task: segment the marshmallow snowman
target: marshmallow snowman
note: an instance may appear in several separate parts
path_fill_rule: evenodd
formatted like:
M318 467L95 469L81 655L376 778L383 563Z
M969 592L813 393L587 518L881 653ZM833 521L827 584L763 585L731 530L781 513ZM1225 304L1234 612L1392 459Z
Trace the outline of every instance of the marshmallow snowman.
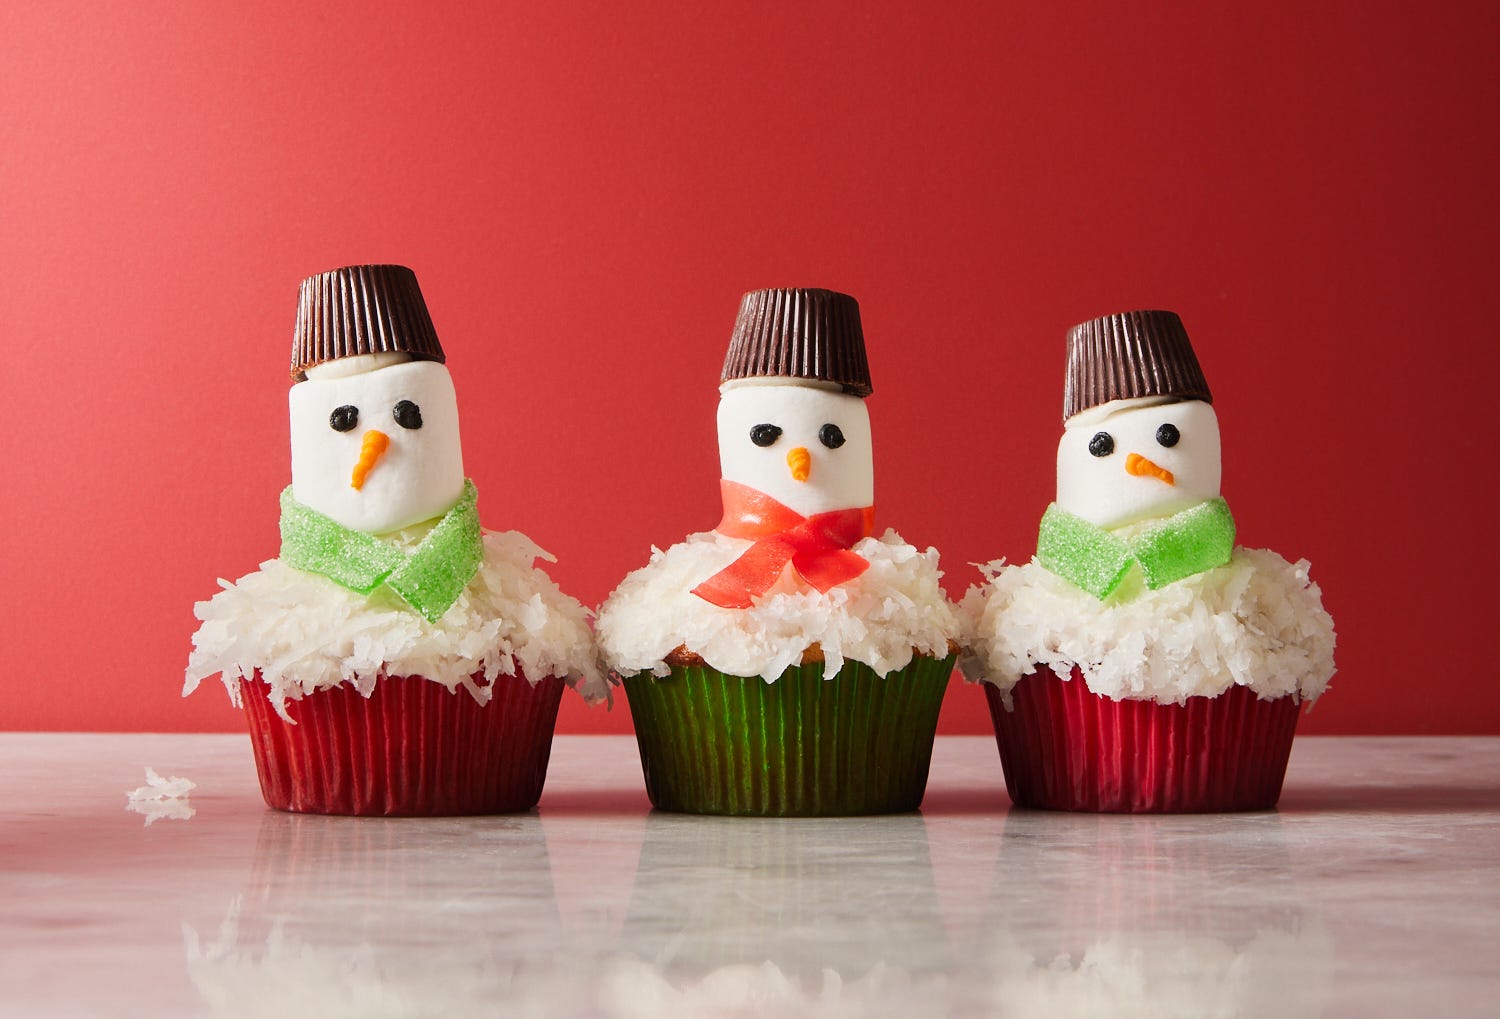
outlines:
M465 487L455 388L446 366L434 360L413 360L405 353L383 352L342 357L306 368L306 379L295 384L289 394L293 496L296 500L353 530L380 535L440 517L458 502Z
M874 474L870 420L865 401L834 383L788 378L760 378L729 381L722 388L717 420L722 478L762 492L803 516L844 509L868 507L873 503Z
M725 537L752 540L733 562L691 589L693 594L724 609L748 609L790 571L820 593L861 576L870 563L850 549L871 532L873 513L873 463L869 415L862 398L872 392L856 301L850 296L822 289L792 288L753 291L744 295L722 374L717 420L724 516L714 530Z
M1210 391L1179 315L1164 310L1142 310L1103 316L1074 326L1067 335L1068 359L1064 401L1064 433L1057 448L1056 508L1108 531L1171 516L1220 496L1221 456L1219 429Z
M1105 529L1116 529L1151 519L1167 517L1220 495L1221 447L1217 418L1212 406L1202 400L1155 396L1114 400L1085 409L1068 419L1057 450L1057 507Z

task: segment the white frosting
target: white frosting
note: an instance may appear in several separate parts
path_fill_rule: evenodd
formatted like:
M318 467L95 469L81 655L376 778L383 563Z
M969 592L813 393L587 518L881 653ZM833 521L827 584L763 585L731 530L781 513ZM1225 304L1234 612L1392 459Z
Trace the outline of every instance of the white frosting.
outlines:
M293 493L299 501L350 528L374 534L384 534L441 516L457 502L463 491L464 476L455 388L446 366L432 361L410 361L346 375L312 378L294 385L289 393ZM353 470L360 457L365 434L377 430L389 438L389 446L357 490L351 483ZM403 400L417 404L421 415L421 428L405 429L394 419L394 407ZM330 414L343 405L358 409L358 424L343 433L330 426ZM342 366L345 361L379 360L380 354L332 360L318 367Z
M1057 503L1062 509L1104 528L1117 528L1147 519L1168 516L1219 495L1221 478L1220 432L1212 405L1198 400L1174 401L1169 398L1142 398L1114 401L1080 412L1068 420L1057 453ZM1132 452L1172 474L1171 484L1150 473L1131 473L1126 467ZM1101 458L1088 451L1091 439L1102 431L1113 437L1114 451ZM1158 444L1157 431L1163 424L1174 424L1181 438L1170 448Z
M822 645L826 675L833 676L847 658L867 664L882 675L907 667L915 651L941 659L948 655L948 640L958 634L957 617L939 583L938 554L933 548L921 553L890 530L882 538L864 538L851 549L871 563L863 575L820 594L787 571L775 586L747 609L723 609L691 593L691 589L735 560L752 542L709 532L695 534L664 552L654 548L650 563L628 575L600 608L595 633L607 666L622 675L648 671L662 677L670 671L664 658L680 645L703 657L710 666L727 674L775 679L814 643Z
M803 515L873 505L874 479L870 418L863 398L824 387L779 381L772 383L724 387L718 410L718 430L722 477L761 491ZM806 480L796 481L788 462L789 454L798 448L806 451L810 463ZM760 447L750 439L753 427L764 424L781 428L781 433L770 446ZM820 432L827 423L839 427L845 442L832 450L820 442Z
M368 354L344 356L307 367L304 372L307 379L316 380L325 380L350 376L367 372L397 364L409 362L413 359L410 354L402 352L383 351Z
M195 635L183 694L191 693L202 679L220 673L232 700L239 704L239 679L260 671L280 712L287 701L348 681L366 696L383 675L421 676L452 689L463 686L482 704L490 699L490 690L472 681L478 672L490 683L521 670L533 684L548 676L561 676L592 701L607 696L607 684L597 665L586 608L563 592L533 561L556 561L522 534L507 532L484 535L485 557L479 572L437 623L428 623L385 588L366 596L348 590L319 575L297 570L274 558L233 584L221 580L222 592L194 606L202 625ZM429 528L420 527L401 532L394 539L403 548L414 547Z
M984 587L971 589L960 608L968 633L961 666L968 679L990 681L1006 693L1039 663L1066 677L1074 665L1079 666L1090 691L1114 699L1149 699L1164 703L1181 703L1191 696L1217 696L1235 684L1249 687L1264 699L1295 695L1310 702L1323 692L1334 672L1334 628L1305 560L1290 564L1272 551L1239 548L1228 564L1152 591L1144 588L1136 569L1110 598L1101 601L1035 563L1004 568L999 561L985 569L993 578Z

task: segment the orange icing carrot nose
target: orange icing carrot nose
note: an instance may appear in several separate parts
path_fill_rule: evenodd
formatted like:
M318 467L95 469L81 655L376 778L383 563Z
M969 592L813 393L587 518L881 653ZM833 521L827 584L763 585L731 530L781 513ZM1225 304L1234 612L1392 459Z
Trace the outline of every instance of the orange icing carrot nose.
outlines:
M361 489L368 475L388 449L390 441L386 434L377 430L369 430L363 434L360 455L351 475L351 486L357 490Z
M1150 460L1136 453L1132 452L1126 457L1125 468L1129 474L1136 476L1147 476L1154 477L1170 485L1175 485L1175 480L1172 472L1156 464Z
M810 473L811 459L809 451L804 447L799 446L791 450L787 456L787 462L794 480L804 483L808 478Z

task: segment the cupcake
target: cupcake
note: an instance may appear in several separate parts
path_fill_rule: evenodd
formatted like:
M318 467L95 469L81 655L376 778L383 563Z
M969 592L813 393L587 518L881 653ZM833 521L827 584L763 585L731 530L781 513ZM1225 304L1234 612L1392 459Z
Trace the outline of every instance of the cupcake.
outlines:
M1221 494L1220 432L1207 384L1179 317L1169 312L1145 311L1099 318L1070 331L1063 434L1057 457L1057 498L1041 519L1036 558L1024 566L989 565L986 583L963 602L968 632L962 669L969 678L984 681L1010 797L1019 806L1111 812L1194 812L1269 809L1279 796L1300 707L1319 697L1333 673L1334 628L1305 560L1292 564L1271 551L1236 548L1234 520Z
M724 364L718 417L723 518L714 530L691 535L625 578L600 609L596 633L606 665L623 679L634 721L649 797L661 809L698 813L756 815L847 815L915 810L924 792L938 711L952 668L956 616L941 587L936 550L918 551L893 531L874 536L872 435L865 398L872 392L857 302L825 289L773 289L745 294Z
M293 344L290 398L292 484L280 494L281 554L194 607L200 625L188 666L184 696L208 676L220 675L233 703L244 706L263 794L272 808L309 813L372 815L472 814L528 809L540 798L562 688L571 684L592 700L605 695L584 607L561 591L534 562L553 559L519 532L487 533L480 526L475 485L464 476L455 389L415 275L401 266L350 266L303 281Z

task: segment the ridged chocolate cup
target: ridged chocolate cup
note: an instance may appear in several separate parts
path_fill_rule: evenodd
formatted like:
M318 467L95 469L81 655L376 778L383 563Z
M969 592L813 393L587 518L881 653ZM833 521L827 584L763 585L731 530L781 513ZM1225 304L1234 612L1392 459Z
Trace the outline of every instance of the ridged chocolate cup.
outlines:
M446 361L443 351L413 270L400 265L359 265L344 267L306 278L301 284L290 366L291 376L295 381L305 380L307 368L348 356L381 353L406 353L416 360Z
M1213 402L1210 391L1179 315L1168 311L1144 310L1100 317L1073 327L1067 335L1068 356L1063 415L1065 421L1085 409L1115 400L1162 396Z
M1248 688L1236 685L1216 697L1192 696L1182 704L1161 704L1148 700L1116 700L1091 692L1076 667L1066 681L1044 665L1010 689L1011 706L993 683L984 683L1009 797L1019 807L1105 813L1190 813L1271 810L1280 796L1299 713L1299 700L1291 695L1264 701Z
M955 659L918 656L905 668L881 677L865 664L847 661L837 675L825 681L823 661L790 667L775 681L726 674L705 666L674 666L670 675L658 678L646 673L624 677L649 797L658 809L689 813L752 816L840 816L903 812L917 809L924 794L940 706Z
M286 705L294 725L279 716L267 696L268 686L257 677L241 681L241 694L264 799L274 809L302 813L366 816L441 816L502 813L527 810L536 805L542 791L564 681L550 676L533 685L520 675L496 679L491 700L482 706L465 689L453 690L421 677L383 677L366 699L349 683L316 691Z
M873 392L857 301L849 295L817 288L777 288L749 292L743 296L721 376L721 382L757 378L787 378L834 383L862 398Z

